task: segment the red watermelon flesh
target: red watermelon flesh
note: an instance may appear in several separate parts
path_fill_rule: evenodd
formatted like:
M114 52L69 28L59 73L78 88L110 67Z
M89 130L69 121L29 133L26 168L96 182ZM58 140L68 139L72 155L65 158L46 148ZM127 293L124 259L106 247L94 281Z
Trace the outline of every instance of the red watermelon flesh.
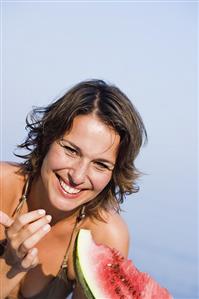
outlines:
M76 273L81 285L86 294L87 298L106 299L172 299L172 297L166 289L161 287L149 274L139 271L135 266L132 261L124 258L119 252L104 245L97 245L92 239L90 231L81 229L76 240L76 258L78 261L75 265Z

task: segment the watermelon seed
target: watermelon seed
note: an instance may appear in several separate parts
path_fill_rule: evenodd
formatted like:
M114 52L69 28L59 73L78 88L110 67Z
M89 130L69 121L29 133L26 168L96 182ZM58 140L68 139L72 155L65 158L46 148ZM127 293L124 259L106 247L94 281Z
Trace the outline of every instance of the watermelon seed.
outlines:
M119 264L114 264L113 267L113 269L118 270L119 268Z
M115 292L117 293L115 294L120 294L121 289L119 288L121 287L116 287Z
M125 282L123 283L127 285L128 284L128 280L126 280L125 278L121 281Z
M112 267L112 264L110 263L107 264L108 267Z

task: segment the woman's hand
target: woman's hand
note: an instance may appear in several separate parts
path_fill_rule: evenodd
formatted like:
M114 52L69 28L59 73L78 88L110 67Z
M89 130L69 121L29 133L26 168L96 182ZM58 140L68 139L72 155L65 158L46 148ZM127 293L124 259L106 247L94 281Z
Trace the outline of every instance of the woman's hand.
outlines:
M4 257L7 263L13 268L14 272L25 272L34 267L38 264L38 251L35 245L48 233L51 228L49 224L51 220L51 215L45 215L45 210L36 210L20 215L14 219L11 218L6 214L0 210L0 222L5 228L5 232L7 243L5 248Z

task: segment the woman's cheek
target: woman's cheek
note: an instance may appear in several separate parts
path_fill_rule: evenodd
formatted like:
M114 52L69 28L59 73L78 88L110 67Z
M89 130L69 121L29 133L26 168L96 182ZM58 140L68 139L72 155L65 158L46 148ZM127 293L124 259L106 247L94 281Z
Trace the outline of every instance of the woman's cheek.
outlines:
M66 160L64 155L60 155L57 151L52 148L51 148L47 154L46 158L45 159L50 169L51 168L53 170L64 168L66 163Z
M108 174L108 175L103 174L105 175L100 174L102 175L97 175L95 178L95 189L101 192L106 186L109 182L111 178L111 175Z

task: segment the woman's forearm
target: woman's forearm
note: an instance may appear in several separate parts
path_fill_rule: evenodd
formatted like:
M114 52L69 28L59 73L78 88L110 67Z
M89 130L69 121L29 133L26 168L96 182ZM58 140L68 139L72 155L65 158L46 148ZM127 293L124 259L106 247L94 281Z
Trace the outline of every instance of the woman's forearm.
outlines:
M25 271L18 271L11 266L7 264L4 258L0 258L0 299L4 299L10 294L13 289L17 287L22 279L26 273Z

